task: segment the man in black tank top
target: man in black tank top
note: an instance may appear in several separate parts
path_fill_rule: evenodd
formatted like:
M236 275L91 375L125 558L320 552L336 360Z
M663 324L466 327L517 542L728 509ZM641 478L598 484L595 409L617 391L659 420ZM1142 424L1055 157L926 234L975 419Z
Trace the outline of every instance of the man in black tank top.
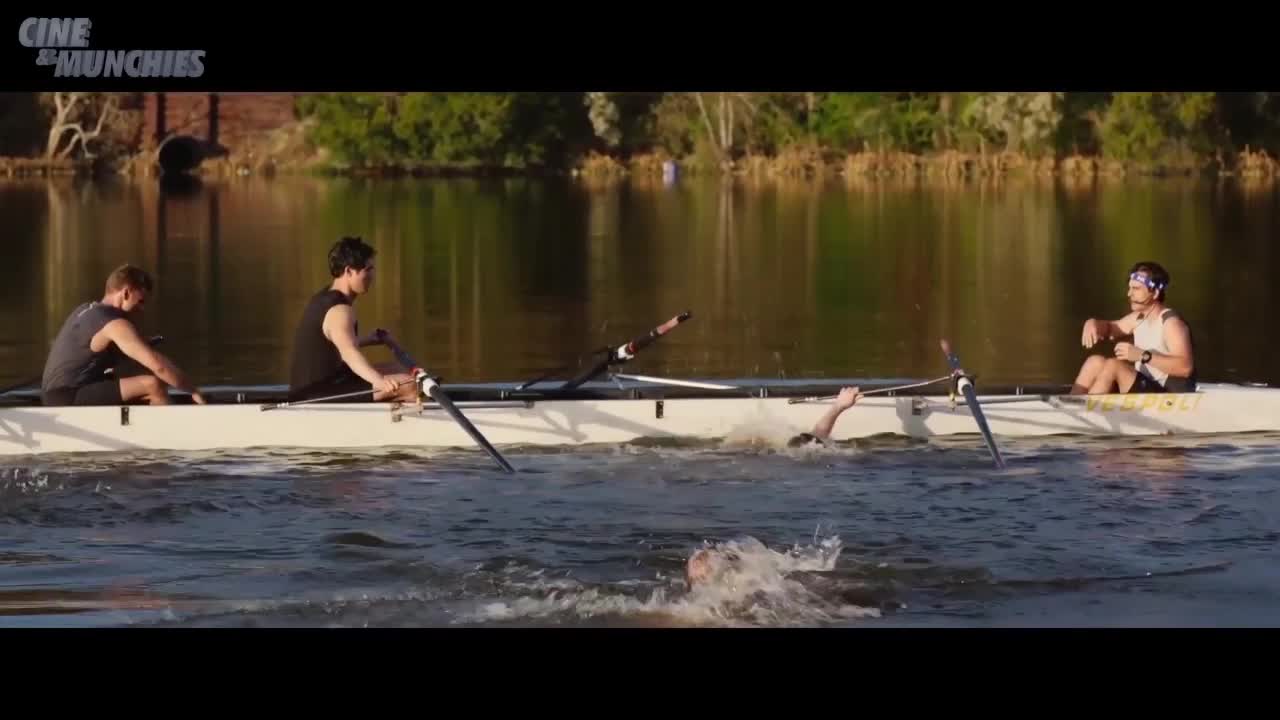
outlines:
M329 286L313 295L305 307L296 330L291 366L289 401L314 399L365 391L367 395L343 398L340 402L415 400L418 389L406 369L393 364L375 366L367 360L359 348L384 343L377 331L364 338L358 337L358 323L353 306L356 299L370 290L374 281L374 258L376 251L357 237L343 237L329 251L329 270L333 279Z
M44 369L41 386L43 404L53 406L78 405L116 405L143 399L154 405L169 404L167 385L191 393L192 401L203 405L206 401L173 362L153 348L141 338L129 316L142 309L152 289L152 281L147 273L127 263L113 271L107 280L102 300L81 304L70 314L55 339ZM115 370L124 357L130 358L152 373L123 378L106 372Z

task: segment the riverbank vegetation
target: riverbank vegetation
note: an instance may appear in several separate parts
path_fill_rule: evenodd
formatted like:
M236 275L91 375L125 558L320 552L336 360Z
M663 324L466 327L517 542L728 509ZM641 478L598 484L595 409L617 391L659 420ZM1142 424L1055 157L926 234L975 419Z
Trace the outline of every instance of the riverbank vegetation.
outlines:
M1095 176L1220 174L1253 177L1280 177L1280 93L1145 92L833 93L543 93L334 93L297 96L297 127L282 129L293 141L279 142L269 168L355 174L575 173L595 178L671 174L725 174L783 177L935 177L959 179L1017 174ZM143 146L138 98L94 94L73 105L47 94L0 96L0 154L43 158L49 162L86 161L132 169Z

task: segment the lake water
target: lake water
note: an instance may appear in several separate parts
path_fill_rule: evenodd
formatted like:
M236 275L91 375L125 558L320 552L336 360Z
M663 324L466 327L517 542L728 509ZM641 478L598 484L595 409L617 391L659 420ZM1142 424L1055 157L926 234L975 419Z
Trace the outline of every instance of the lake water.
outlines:
M1204 439L1052 440L1003 443L1009 470L995 472L978 439L861 442L820 451L651 443L517 452L517 476L498 475L483 454L395 449L368 454L287 452L147 453L0 459L0 625L178 624L183 625L1274 625L1279 624L1280 448L1274 435ZM981 383L1069 383L1085 354L1078 337L1085 317L1123 315L1127 268L1138 259L1156 259L1171 270L1170 302L1194 327L1201 380L1280 383L1280 342L1268 318L1279 305L1280 191L1229 183L1157 181L1072 185L1032 182L955 186L676 183L592 187L572 180L394 181L247 179L164 193L152 184L41 182L0 184L7 257L0 265L0 386L39 374L48 344L71 307L99 296L108 270L127 260L151 269L159 283L143 329L166 336L164 350L201 384L284 383L293 325L306 298L326 283L325 252L341 234L360 234L379 248L378 285L357 307L362 328L388 327L419 360L448 381L520 380L641 332L687 308L695 315L627 369L683 377L935 377L947 371L937 341L946 336ZM682 562L704 543L729 549L742 560L738 576L698 592L683 587Z

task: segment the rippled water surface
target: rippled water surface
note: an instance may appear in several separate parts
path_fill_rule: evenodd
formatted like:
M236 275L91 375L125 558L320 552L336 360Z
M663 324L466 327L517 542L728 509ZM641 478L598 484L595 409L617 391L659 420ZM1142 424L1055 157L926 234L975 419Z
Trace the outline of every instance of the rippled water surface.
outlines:
M753 446L640 444L510 453L519 474L501 475L478 453L395 450L365 455L296 453L121 454L9 461L0 466L0 619L4 626L435 626L474 625L744 626L1269 625L1280 624L1280 500L1276 482L1280 436L1254 435L1200 440L1005 442L1008 470L994 471L981 443L970 438L931 442L880 440L806 452ZM712 547L726 571L691 590L684 581L684 561L699 547Z
M759 446L638 444L510 452L519 474L503 475L481 453L403 449L360 455L277 452L0 458L0 625L398 626L619 625L631 626L1280 625L1279 435L1193 439L1003 441L1010 468L997 473L976 438L921 443L883 440L806 453ZM359 234L378 247L378 280L357 308L362 328L389 327L412 355L451 383L520 381L575 362L587 351L627 340L685 309L695 316L626 367L639 374L710 378L933 378L948 371L938 341L948 337L979 384L1069 384L1087 353L1079 341L1085 318L1124 314L1128 267L1138 260L1158 259L1171 273L1170 302L1193 326L1200 380L1280 384L1280 335L1272 330L1280 296L1280 195L1275 184L1091 179L958 184L705 182L685 177L671 186L636 179L602 186L570 179L373 181L304 178L214 180L175 192L151 182L5 182L0 187L6 254L0 273L0 387L38 377L51 341L73 307L100 296L107 272L128 260L153 272L157 288L139 324L202 386L286 383L295 324L306 299L327 282L325 252L340 235ZM704 586L685 587L683 563L704 545L723 563Z

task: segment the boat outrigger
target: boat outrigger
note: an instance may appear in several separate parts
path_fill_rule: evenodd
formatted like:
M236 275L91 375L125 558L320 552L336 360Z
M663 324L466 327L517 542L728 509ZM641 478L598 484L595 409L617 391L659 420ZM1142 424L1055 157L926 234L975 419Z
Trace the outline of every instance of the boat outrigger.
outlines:
M520 383L445 385L421 369L413 373L421 391L418 403L286 402L283 386L229 386L202 388L207 406L178 401L170 406L41 407L36 391L9 393L0 409L0 456L160 449L174 451L279 447L333 450L395 447L482 447L505 471L513 470L497 448L619 443L652 438L725 439L750 428L774 428L780 438L809 429L826 409L829 398L844 385L859 384L865 397L842 415L830 438L838 441L886 434L917 438L981 433L997 466L1004 466L996 439L1067 434L1103 436L1192 435L1280 431L1280 387L1201 383L1196 392L1110 395L1069 395L1067 386L1012 386L992 388L981 394L944 341L943 349L952 371L934 380L750 380L732 381L664 378L611 372L688 317L686 312L638 339L600 352L600 359L558 387L544 377ZM417 367L401 349L393 348L404 366Z

